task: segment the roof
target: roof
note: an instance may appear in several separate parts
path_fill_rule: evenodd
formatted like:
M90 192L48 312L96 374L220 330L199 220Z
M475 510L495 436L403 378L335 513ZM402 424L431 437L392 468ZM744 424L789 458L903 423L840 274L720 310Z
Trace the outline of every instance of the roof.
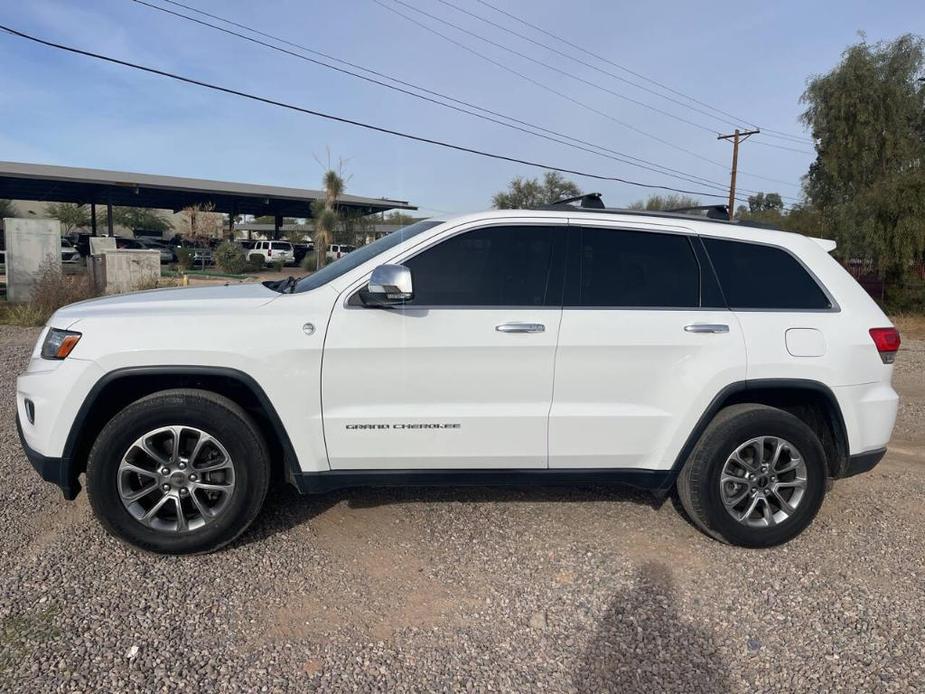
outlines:
M0 161L0 198L23 200L105 204L110 201L113 205L178 210L198 204L212 204L216 212L235 214L311 217L311 203L324 197L323 191L315 190L105 170ZM413 210L417 208L406 201L343 195L337 200L341 209L367 214L397 209Z

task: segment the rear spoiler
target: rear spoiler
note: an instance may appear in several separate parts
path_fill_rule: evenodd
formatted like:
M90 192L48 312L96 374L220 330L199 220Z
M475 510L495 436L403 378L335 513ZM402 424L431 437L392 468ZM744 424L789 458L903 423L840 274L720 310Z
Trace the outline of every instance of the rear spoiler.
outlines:
M810 238L824 249L828 254L835 250L837 246L837 242L833 240L820 238L810 237Z

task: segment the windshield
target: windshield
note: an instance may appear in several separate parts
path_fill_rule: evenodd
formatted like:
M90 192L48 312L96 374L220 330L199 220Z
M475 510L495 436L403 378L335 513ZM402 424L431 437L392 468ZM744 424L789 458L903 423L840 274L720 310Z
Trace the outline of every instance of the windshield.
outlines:
M292 292L306 292L321 286L360 266L377 255L397 245L405 240L443 223L436 220L424 220L399 229L369 244L342 256L341 258L327 265L320 270L298 281Z

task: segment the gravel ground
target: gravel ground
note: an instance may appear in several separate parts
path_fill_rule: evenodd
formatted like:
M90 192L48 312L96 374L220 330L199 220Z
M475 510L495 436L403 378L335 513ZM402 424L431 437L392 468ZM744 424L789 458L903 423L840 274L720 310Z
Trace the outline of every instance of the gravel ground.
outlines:
M920 510L925 506L925 342L910 342L900 355L895 380L904 397L891 454L872 473L836 484L812 528L783 548L746 552L722 545L696 532L668 502L657 508L644 495L614 490L501 490L363 491L303 499L284 488L273 490L264 514L241 540L217 555L178 559L141 555L107 536L92 518L84 495L70 505L37 478L20 452L10 407L16 374L24 363L38 331L0 327L0 391L7 410L0 431L0 690L19 691L340 691L344 690L659 691L847 691L900 692L925 690L925 541Z

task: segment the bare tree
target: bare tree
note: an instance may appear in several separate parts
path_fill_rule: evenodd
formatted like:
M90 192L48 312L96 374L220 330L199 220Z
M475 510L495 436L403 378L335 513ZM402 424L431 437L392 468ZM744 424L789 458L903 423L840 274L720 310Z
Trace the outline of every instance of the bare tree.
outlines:
M207 240L221 237L224 226L224 215L214 212L214 203L201 203L185 208L183 212L185 227L181 234L186 239L196 244L204 244Z

